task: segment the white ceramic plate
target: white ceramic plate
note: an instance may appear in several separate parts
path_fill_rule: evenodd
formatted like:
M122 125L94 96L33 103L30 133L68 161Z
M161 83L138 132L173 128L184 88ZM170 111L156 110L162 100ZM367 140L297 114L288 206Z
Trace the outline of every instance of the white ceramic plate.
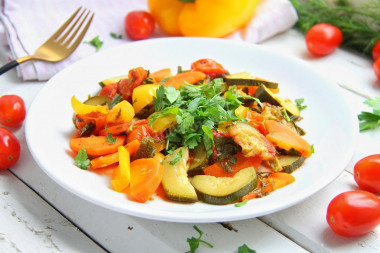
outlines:
M66 189L88 201L121 213L156 220L179 222L214 222L240 220L265 215L291 206L305 199L320 190L335 179L343 170L351 158L357 128L350 115L347 104L334 86L301 61L270 52L256 45L223 39L187 38L164 38L131 43L99 52L74 64L53 77L40 92L33 103L28 113L26 128L27 143L34 158L42 169L54 180ZM296 180L293 184L278 190L264 198L252 200L242 207L237 207L233 205L217 206L202 203L188 204L175 203L163 201L158 198L143 204L129 201L125 195L111 190L109 178L76 167L70 154L69 139L74 130L72 119L73 112L70 103L70 98L74 95L83 102L89 94L94 94L100 90L98 82L106 78L126 74L130 68L141 66L152 71L170 66L175 74L178 65L189 68L191 63L201 58L212 58L219 62L232 73L247 71L256 76L280 83L280 95L291 99L304 98L307 109L302 111L304 119L300 125L307 131L306 140L315 146L315 154L305 162L304 166L294 173Z

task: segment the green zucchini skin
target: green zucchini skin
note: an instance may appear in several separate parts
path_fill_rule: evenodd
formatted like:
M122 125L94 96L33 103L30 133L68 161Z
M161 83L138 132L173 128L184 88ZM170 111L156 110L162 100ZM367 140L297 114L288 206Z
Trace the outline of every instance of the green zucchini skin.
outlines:
M276 89L278 88L278 83L256 78L253 77L250 73L246 72L241 72L243 73L237 73L225 76L225 80L226 84L230 85L245 86L258 86L263 85L267 87L267 88Z
M276 95L263 85L261 85L256 91L254 95L254 97L258 98L261 102L266 102L276 106L280 106L284 108L290 116L292 115L296 117L300 117L300 112L297 106L289 99L284 99Z
M306 159L306 157L302 156L285 155L281 155L278 159L283 169L283 172L290 173L294 172L297 169L302 166L304 162Z
M249 167L240 171L232 178L224 177L226 178L217 178L213 176L205 175L199 175L194 177L191 181L197 193L199 199L206 203L217 205L224 205L228 204L233 203L239 200L244 196L256 188L258 180L254 167ZM218 193L212 190L208 191L204 185L209 184L212 180L216 181L220 183L218 189ZM224 182L232 181L230 180L235 180L233 187ZM232 190L227 188L236 188L237 189ZM236 180L237 178L240 180ZM220 193L225 192L222 194Z

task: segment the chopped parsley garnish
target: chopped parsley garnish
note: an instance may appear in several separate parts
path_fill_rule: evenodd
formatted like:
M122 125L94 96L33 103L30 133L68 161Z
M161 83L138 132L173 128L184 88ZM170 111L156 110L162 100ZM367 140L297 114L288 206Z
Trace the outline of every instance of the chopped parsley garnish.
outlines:
M239 207L243 206L248 203L248 202L247 198L246 200L244 200L235 204L235 207Z
M292 121L288 115L288 114L285 108L281 110L283 111L282 112L287 122L288 120L288 122Z
M121 34L117 35L116 33L111 32L110 35L112 38L117 39L122 39L122 35Z
M114 144L115 143L117 138L112 136L112 134L111 133L107 133L107 140L109 144Z
M189 243L190 249L191 250L186 253L194 253L198 248L200 243L202 243L210 247L211 248L213 248L213 245L203 240L201 240L202 234L203 236L203 231L202 231L195 225L192 227L199 233L199 237L197 238L193 237L189 238L187 238L187 242Z
M308 105L303 105L304 101L304 98L297 98L299 99L295 99L296 106L300 109L298 110L302 110L306 108L307 106Z
M217 78L208 83L197 85L188 85L180 87L177 91L174 87L166 87L162 84L156 91L156 95L153 99L153 104L156 112L150 117L149 124L153 124L153 122L161 117L169 115L175 115L177 123L168 133L166 151L170 153L179 147L184 146L190 149L197 147L200 142L204 143L208 157L212 154L212 148L214 147L213 130L217 130L218 125L222 122L233 122L241 119L235 113L235 109L239 107L244 99L253 99L249 96L243 96L239 94L234 86L227 90L222 78Z
M85 41L83 42L91 45L95 47L97 52L102 46L104 42L99 39L99 36L94 37L91 41Z
M90 159L89 161L88 156L86 150L82 148L82 149L79 150L77 155L74 159L75 163L77 164L80 169L87 170L89 165L90 165Z
M311 154L315 153L314 146L314 144L312 144L311 147Z
M238 253L256 253L256 251L251 249L245 244L244 244L238 248Z
M123 97L119 94L116 94L108 106L110 110L111 109L115 106L115 105L119 103L122 98Z
M170 165L173 165L177 163L182 157L182 149L180 149L179 152L176 153L172 161L170 161Z
M360 131L363 131L377 128L380 124L380 97L375 97L377 98L370 98L363 102L374 110L371 112L362 111L358 116L359 121L359 125Z

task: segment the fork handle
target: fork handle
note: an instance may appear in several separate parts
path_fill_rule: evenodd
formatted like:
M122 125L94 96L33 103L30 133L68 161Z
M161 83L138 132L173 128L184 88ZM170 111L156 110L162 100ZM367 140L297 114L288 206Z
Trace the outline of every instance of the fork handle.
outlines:
M19 65L19 62L15 60L12 60L12 61L6 64L0 68L0 75L1 75L11 69Z

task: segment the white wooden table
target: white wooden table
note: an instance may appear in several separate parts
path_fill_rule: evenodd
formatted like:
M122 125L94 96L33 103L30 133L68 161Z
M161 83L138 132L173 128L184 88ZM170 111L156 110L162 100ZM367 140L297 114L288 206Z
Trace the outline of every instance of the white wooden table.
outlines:
M343 173L333 182L325 188L308 199L288 209L262 217L243 221L231 222L231 226L236 230L229 230L217 223L205 224L186 224L161 222L132 217L106 209L83 200L62 188L45 174L37 165L29 153L24 134L24 127L13 131L22 144L22 153L19 162L9 170L0 171L0 252L184 252L189 251L189 246L185 239L198 236L192 225L196 225L204 232L203 239L214 245L212 249L201 245L197 252L237 252L238 247L244 244L259 252L380 252L380 226L368 235L356 238L343 238L333 233L328 227L325 217L328 204L333 197L344 191L357 189L352 173L353 167L358 160L370 154L380 153L380 128L359 134L353 157ZM334 84L344 84L370 96L380 96L380 84L373 72L371 59L342 49L337 50L334 54L323 58L313 58L306 51L303 36L296 31L290 30L260 44L274 51L304 60ZM0 76L0 95L9 94L18 94L25 100L26 106L30 106L35 96L44 85L44 82L24 82L18 79L14 70ZM361 111L370 109L362 103L366 98L341 88L342 95L349 100L353 119Z

